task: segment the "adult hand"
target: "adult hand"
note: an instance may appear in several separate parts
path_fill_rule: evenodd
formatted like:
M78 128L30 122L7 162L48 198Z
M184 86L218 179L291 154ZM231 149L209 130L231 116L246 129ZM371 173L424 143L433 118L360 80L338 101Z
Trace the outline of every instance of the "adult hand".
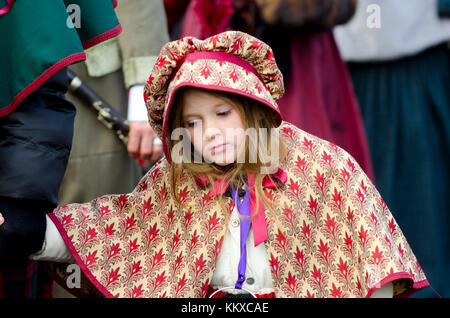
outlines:
M135 157L139 157L143 160L149 161L151 163L155 162L161 157L162 153L162 146L157 136L153 131L149 123L141 121L130 121L129 138L127 148L130 156Z
M3 224L5 220L4 219L1 213L0 214L0 226Z

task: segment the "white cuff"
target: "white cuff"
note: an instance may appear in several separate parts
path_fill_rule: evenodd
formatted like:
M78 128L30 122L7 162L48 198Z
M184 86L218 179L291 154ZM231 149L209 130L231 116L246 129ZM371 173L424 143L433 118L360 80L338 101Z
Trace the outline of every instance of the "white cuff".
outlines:
M66 245L61 235L52 220L46 214L46 226L45 239L41 250L34 254L30 255L30 260L41 261L50 261L66 263L73 263L74 259L72 255Z
M134 121L144 121L144 122L148 121L147 110L144 99L143 95L144 91L144 84L133 85L129 90L128 105L128 114L127 118L129 122Z
M371 296L369 297L372 298L393 298L393 283L391 282L388 283L375 290Z

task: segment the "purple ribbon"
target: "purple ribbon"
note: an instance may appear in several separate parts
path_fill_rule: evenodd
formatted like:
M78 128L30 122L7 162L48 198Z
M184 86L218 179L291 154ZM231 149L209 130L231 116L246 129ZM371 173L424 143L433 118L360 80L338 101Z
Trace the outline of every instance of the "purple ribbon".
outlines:
M247 185L245 185L245 194L241 204L241 202L238 194L238 190L233 187L232 186L231 191L232 197L237 207L239 214L244 217L240 217L240 258L238 268L238 278L236 282L235 289L242 289L242 286L245 280L245 276L247 261L247 256L246 243L250 228L251 224L250 209L249 190Z

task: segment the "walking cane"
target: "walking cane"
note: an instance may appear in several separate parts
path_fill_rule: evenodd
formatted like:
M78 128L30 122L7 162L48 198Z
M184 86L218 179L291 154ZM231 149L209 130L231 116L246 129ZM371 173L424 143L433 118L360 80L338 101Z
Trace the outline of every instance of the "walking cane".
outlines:
M127 120L94 92L91 88L84 84L78 76L68 69L69 85L69 90L75 95L86 102L97 115L97 119L105 126L109 129L115 132L118 137L126 146L128 141L129 128L129 124Z

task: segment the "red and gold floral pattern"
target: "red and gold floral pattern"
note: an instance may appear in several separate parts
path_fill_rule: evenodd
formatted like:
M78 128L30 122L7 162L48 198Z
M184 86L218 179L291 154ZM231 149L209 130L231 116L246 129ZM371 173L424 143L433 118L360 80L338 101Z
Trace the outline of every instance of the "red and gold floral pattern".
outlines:
M383 284L394 280L394 296L405 296L429 284L405 238L382 198L356 162L349 154L335 145L313 136L287 123L283 123L279 128L288 151L280 167L288 174L285 186L275 189L265 189L266 195L275 202L275 211L266 211L269 239L265 243L270 264L276 297L367 297ZM203 297L207 294L227 225L226 216L234 207L232 198L226 198L227 211L222 211L216 197L209 194L211 187L199 188L193 176L184 173L179 181L179 197L186 206L183 210L178 207L170 192L169 163L164 157L149 171L132 193L120 195L106 195L85 204L73 204L59 207L50 215L86 276L106 297Z
M258 100L263 103L267 103L270 108L278 109L278 106L268 90L264 86L258 75L241 66L231 62L227 61L227 57L220 54L211 55L207 54L197 54L199 56L182 64L168 87L168 101L172 101L177 88L184 86L206 87L209 89L214 89L227 91L246 96Z
M170 42L163 47L152 71L144 90L144 97L148 110L150 123L157 134L163 141L163 121L172 101L173 90L184 84L213 89L227 90L254 98L266 104L273 109L279 109L275 101L280 98L284 92L283 76L276 64L272 49L262 41L245 33L236 31L228 31L203 40L192 37L186 37L176 41ZM191 54L200 52L215 53L221 53L221 57L213 57L203 58L186 62L186 58ZM230 63L223 55L228 55L240 59L242 63L248 64L250 68L243 67L235 63ZM252 73L249 68L255 70Z

